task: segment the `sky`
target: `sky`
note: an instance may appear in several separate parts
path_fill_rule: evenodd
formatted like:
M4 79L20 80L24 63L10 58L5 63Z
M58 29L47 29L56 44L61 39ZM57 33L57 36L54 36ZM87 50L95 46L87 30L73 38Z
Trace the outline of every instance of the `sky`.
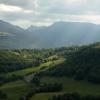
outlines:
M55 22L61 21L82 22L88 22L98 24L100 24L100 0L0 0L0 20L3 20L22 27L25 28L29 27L30 25L43 26L47 26L53 24Z

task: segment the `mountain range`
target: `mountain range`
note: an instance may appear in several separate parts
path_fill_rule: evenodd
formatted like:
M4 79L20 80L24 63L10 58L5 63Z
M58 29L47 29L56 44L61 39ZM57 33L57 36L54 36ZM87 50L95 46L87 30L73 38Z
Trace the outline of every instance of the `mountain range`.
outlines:
M48 48L64 46L69 45L74 45L87 44L95 42L99 42L100 40L100 25L98 25L86 22L57 22L53 24L50 26L40 26L42 27L32 26L32 25L28 28L27 29L23 29L18 26L13 25L7 22L0 20L0 49L5 48L9 49L18 48Z

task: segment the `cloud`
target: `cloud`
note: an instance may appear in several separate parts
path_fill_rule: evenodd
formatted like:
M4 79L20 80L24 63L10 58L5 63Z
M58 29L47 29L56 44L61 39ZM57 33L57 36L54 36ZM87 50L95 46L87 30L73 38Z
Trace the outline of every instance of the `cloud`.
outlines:
M99 3L100 5L100 0L0 0L0 19L5 20L14 24L19 25L23 27L27 27L32 24L37 25L49 25L57 21L85 21L95 23L100 23L100 8Z
M77 15L84 14L91 14L87 12L89 12L96 14L100 14L100 7L99 3L100 5L100 0L48 0L50 1L44 0L39 0L41 1L37 0L39 1L39 6L41 6L41 7L45 12L59 14L77 14L75 15L79 14Z
M0 4L0 12L17 12L30 13L33 11L31 10L23 9L19 7L15 6L3 5L5 4Z
M38 6L37 1L38 0L0 0L0 4L11 5L12 6L16 6L27 9L34 8Z

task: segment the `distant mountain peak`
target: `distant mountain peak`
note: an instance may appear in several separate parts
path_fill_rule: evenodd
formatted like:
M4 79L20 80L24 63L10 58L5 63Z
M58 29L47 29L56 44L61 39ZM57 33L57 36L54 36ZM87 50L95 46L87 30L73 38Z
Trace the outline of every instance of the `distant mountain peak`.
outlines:
M45 26L38 26L32 25L28 28L26 29L31 32L43 29L48 28Z

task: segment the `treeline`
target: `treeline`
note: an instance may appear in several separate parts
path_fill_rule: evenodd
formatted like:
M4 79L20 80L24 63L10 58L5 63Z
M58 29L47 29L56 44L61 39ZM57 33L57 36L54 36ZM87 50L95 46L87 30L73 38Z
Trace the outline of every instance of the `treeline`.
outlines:
M100 96L91 96L93 95L81 96L80 94L76 93L68 93L60 95L55 95L48 99L49 100L100 100Z
M37 86L35 88L31 88L30 92L29 90L28 93L24 96L20 97L19 100L30 100L32 96L34 96L39 93L49 93L58 92L62 91L63 87L62 84L57 83L49 84L41 83L41 81L39 85L36 80L36 78L33 84ZM31 83L31 85L32 85L32 84Z
M18 80L22 80L24 78L22 76L16 75L13 74L11 77L0 76L0 85L1 85L5 83Z
M39 77L34 76L30 83L35 84L37 88L35 90L36 93L43 93L47 92L45 93L50 92L58 92L62 90L63 89L63 85L59 83L48 84L44 83L41 82Z
M44 84L40 86L35 90L37 94L38 93L42 93L55 92L60 92L63 88L62 84L56 83L52 83L54 84Z
M44 50L40 51L41 50L31 50L23 49L21 50L0 50L0 72L5 73L5 72L9 72L23 69L31 67L34 67L39 65L45 61L46 63L47 58L52 55L53 50L52 52L47 50L48 51Z
M52 92L50 93L56 92L60 92L62 89L62 85L57 83L53 84L43 84L42 86L36 87L36 88L32 90L32 89L24 96L20 97L19 100L30 100L31 97L36 95L38 93L48 93Z
M60 77L63 76L68 76L72 77L76 80L86 80L90 82L100 84L100 43L95 44L86 46L82 46L74 52L71 52L69 55L65 53L66 61L63 63L56 66L52 68L47 71L40 73L42 76L45 75Z
M59 83L51 83L53 84L49 83L49 84L41 82L40 78L36 76L34 76L30 83L31 87L31 88L30 91L28 91L26 95L19 98L19 100L30 100L31 97L34 96L39 93L48 93L59 92L63 90L63 85ZM33 87L31 86L35 86L36 87Z
M39 65L44 62L47 62L51 60L52 61L57 59L60 57L56 57L59 56L63 56L67 50L69 52L74 51L74 48L72 47L68 48L70 47L61 47L63 48L48 49L39 49L41 50L37 49L20 49L16 50L18 49L14 50L0 50L0 73L5 73L14 71L23 69L31 67L34 67ZM53 57L50 56L54 56L55 57ZM52 57L51 58L50 58L48 57ZM56 56L54 55L58 55Z
M34 64L31 58L30 60L28 57L26 58L19 53L19 51L5 50L0 50L0 72L4 73L5 72L9 72L22 69L29 67L35 66L34 65Z

